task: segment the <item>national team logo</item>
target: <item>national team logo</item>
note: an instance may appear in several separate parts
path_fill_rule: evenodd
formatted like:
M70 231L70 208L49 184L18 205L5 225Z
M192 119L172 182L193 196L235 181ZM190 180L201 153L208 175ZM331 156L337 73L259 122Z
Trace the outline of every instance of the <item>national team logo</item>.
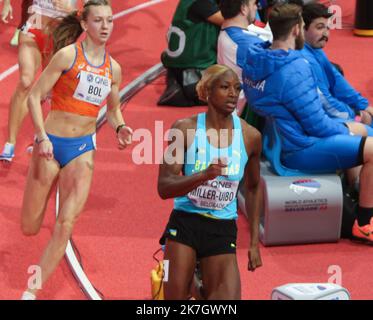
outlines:
M315 180L311 179L302 179L295 181L289 186L290 190L292 190L299 195L306 191L312 194L316 193L320 188L321 186L321 184Z
M87 77L87 81L89 82L93 82L94 80L94 76L92 74L88 74Z

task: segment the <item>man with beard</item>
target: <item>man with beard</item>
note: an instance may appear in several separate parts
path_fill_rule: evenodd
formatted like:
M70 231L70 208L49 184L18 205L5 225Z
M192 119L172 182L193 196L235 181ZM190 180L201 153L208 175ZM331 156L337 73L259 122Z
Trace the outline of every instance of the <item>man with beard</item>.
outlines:
M248 30L249 25L254 22L257 10L256 0L221 0L220 5L220 10L224 19L224 21L219 35L217 57L218 63L224 65L228 66L234 70L242 84L242 67L246 58L246 54L249 47L255 43L262 42L258 35ZM242 90L237 105L237 112L239 116L241 114L246 103L246 99Z
M286 4L273 8L269 20L274 39L273 44L256 44L249 48L248 57L243 68L243 83L246 97L255 111L274 123L270 123L277 127L281 145L280 161L284 166L312 174L331 173L341 170L347 170L362 165L360 176L360 188L358 212L352 230L352 238L373 245L373 198L371 194L373 190L373 137L362 137L368 133L363 124L352 122L343 122L335 121L327 115L320 100L315 77L310 65L304 58L300 50L304 44L302 7L292 4Z
M326 6L320 3L309 3L303 7L303 17L305 25L304 29L306 43L302 53L310 64L316 76L321 100L328 115L334 118L345 120L356 120L371 125L373 112L373 107L370 107L367 99L361 96L361 94L355 90L329 60L323 50L329 38L329 31L328 20L332 15Z

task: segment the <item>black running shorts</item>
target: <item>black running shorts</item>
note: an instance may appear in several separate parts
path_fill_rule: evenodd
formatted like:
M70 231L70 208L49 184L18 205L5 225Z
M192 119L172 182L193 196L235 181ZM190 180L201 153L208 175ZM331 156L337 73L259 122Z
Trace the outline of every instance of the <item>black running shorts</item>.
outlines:
M164 245L167 239L175 241L191 247L196 251L197 259L224 254L235 254L236 250L237 228L235 220L226 220L210 218L199 214L173 210L168 223L160 241L160 245Z

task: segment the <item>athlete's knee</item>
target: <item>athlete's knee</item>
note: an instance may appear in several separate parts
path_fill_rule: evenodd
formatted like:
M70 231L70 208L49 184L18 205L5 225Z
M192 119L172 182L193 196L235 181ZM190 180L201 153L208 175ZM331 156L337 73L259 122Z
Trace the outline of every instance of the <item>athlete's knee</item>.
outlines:
M164 283L164 291L165 299L168 300L184 300L188 299L190 293L189 286L179 280L174 280L176 281L169 281Z
M31 87L34 81L34 76L30 73L26 72L28 73L25 73L21 74L20 78L20 82L19 84L21 89L26 91L31 89Z
M34 236L38 234L40 230L40 226L38 225L26 223L23 222L21 225L21 230L23 235L26 236Z
M72 233L76 220L77 219L71 218L63 218L58 220L56 224L56 228L55 229L59 236L65 238L69 238Z

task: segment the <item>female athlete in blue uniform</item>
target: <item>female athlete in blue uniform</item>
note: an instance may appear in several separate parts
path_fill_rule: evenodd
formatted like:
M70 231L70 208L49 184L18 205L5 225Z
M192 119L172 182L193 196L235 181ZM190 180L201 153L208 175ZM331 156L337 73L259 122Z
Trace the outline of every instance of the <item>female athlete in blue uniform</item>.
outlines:
M169 269L164 286L165 299L187 299L197 260L200 264L203 286L203 298L208 299L241 299L240 279L236 256L237 216L237 193L240 180L244 178L247 186L247 209L250 213L251 239L249 254L249 270L253 270L262 265L258 246L260 194L260 173L261 135L256 129L250 126L236 115L232 114L235 109L240 91L240 83L238 77L229 67L215 64L207 69L197 87L199 98L208 103L208 111L176 122L170 134L183 139L174 139L166 150L163 163L160 167L158 186L159 195L164 199L175 198L173 210L165 231L160 242L165 245L165 261L169 261Z

